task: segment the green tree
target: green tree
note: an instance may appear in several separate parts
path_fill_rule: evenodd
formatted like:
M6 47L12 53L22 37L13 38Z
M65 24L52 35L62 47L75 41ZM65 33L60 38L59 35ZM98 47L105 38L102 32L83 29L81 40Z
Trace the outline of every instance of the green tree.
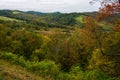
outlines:
M25 30L17 30L13 32L12 35L11 34L13 40L11 44L11 49L13 52L13 53L21 55L23 55L27 58L29 59L32 54L35 50L40 48L42 44L43 40L42 36L40 35L35 34L27 31Z

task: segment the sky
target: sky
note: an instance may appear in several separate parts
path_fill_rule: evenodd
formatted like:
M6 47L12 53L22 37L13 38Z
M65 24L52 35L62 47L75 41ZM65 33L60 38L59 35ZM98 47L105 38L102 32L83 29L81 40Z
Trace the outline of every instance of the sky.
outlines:
M91 0L0 0L0 9L4 9L19 10L26 11L30 11L34 10L32 11L47 12L61 12L65 13L78 12L88 12L97 11L99 9L100 5L99 3L96 3L92 5L89 3Z

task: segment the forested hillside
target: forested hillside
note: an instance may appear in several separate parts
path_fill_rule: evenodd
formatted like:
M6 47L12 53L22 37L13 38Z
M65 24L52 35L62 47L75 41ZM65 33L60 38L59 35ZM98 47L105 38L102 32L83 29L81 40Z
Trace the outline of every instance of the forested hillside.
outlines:
M1 69L5 62L10 65L14 64L15 65L20 66L25 69L30 72L30 75L35 74L30 78L34 78L36 76L35 80L39 79L48 80L120 80L120 15L118 12L113 14L103 14L96 12L74 13L62 13L58 12L52 13L46 13L31 11L26 12L17 10L0 10L0 79L4 80L5 79L6 79ZM13 79L14 78L9 75L14 76L14 74L10 74L9 70L8 73L9 77ZM29 80L33 80L35 79L31 79ZM23 76L25 75L20 75ZM28 78L24 79L25 80Z

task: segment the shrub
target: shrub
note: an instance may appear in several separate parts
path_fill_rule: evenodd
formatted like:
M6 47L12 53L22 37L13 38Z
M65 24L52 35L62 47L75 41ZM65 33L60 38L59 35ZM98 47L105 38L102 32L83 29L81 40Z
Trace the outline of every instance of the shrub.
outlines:
M50 77L56 78L56 75L58 75L60 70L59 66L55 64L55 62L47 60L43 60L45 61L37 62L32 63L31 69L34 71L36 71L34 72L44 77L47 75L52 76Z
M0 55L1 58L7 60L12 63L15 64L19 65L23 67L25 67L29 70L35 72L35 73L40 75L41 76L46 77L44 76L49 76L53 78L57 78L56 77L59 73L60 69L58 65L55 64L55 62L47 60L44 60L40 62L38 62L32 61L34 62L27 61L23 58L25 57L20 56L19 58L17 55L10 53L5 52L1 52Z
M83 80L84 76L84 72L82 70L79 66L72 66L70 70L70 73L72 80Z
M15 62L18 58L18 56L13 54L9 52L0 52L1 56L0 57L9 61L14 61Z
M93 70L89 71L87 71L86 70L85 75L84 79L85 78L84 80L105 80L109 79L109 76L103 72L99 70Z
M57 80L71 80L71 75L68 73L66 73L61 71L57 77Z
M113 78L108 76L108 75L101 71L97 69L92 70L84 72L82 70L79 66L76 65L71 67L70 71L68 72L70 73L66 72L60 71L60 66L56 64L55 63L54 61L46 60L45 60L38 62L34 61L30 62L31 61L26 61L23 56L18 57L17 55L10 53L4 52L0 52L0 59L3 59L8 61L14 64L20 65L20 66L24 67L32 72L34 72L34 73L39 75L45 78L45 80L49 80L47 79L52 80L120 80L120 77L113 77Z
M18 63L17 64L22 66L23 67L27 67L28 62L25 60L23 56L20 56L18 59Z

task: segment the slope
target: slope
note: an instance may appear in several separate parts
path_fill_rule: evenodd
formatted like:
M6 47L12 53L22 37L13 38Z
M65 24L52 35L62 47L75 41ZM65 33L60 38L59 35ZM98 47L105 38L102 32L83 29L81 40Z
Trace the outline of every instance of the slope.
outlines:
M31 73L25 69L19 66L14 65L7 62L8 61L0 60L0 80L44 80L42 78L36 75Z

